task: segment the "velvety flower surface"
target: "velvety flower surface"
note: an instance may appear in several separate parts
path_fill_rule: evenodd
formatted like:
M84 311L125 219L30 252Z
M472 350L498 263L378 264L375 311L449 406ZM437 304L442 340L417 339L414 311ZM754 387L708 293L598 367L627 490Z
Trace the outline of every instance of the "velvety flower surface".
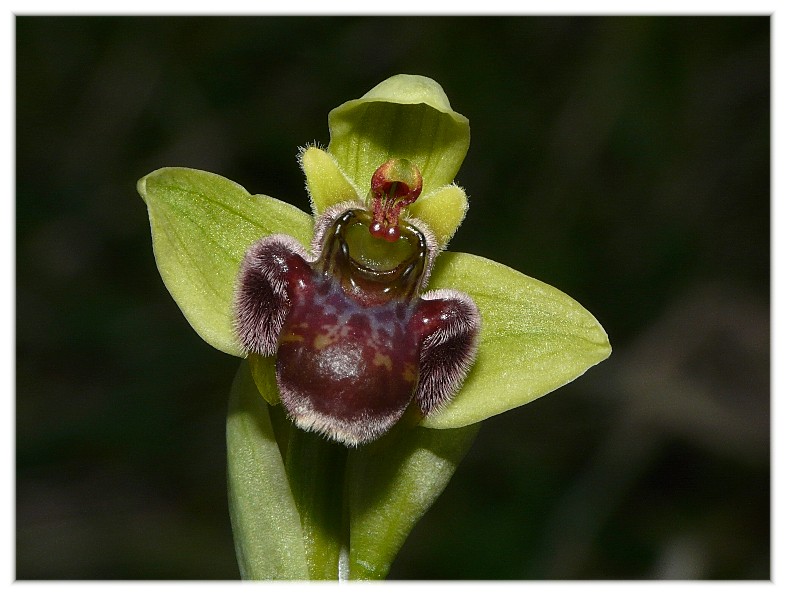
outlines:
M231 355L246 357L235 382L229 425L230 502L241 570L248 578L317 578L340 558L345 577L383 577L408 531L440 492L475 434L477 422L540 397L567 383L610 355L608 337L594 317L574 300L553 287L483 257L443 250L467 214L466 192L453 182L469 147L469 120L454 111L440 86L426 77L399 75L386 80L359 99L341 105L329 114L330 143L326 150L312 145L299 152L314 216L265 195L252 195L239 185L215 174L184 168L162 168L139 180L138 189L149 210L155 257L162 279L193 328L212 346ZM411 258L420 235L425 248L424 267L410 293L430 306L442 302L462 307L465 354L446 391L418 386L417 376L445 384L443 371L460 358L454 355L425 356L428 333L401 348L415 351L400 356L377 350L377 369L396 370L389 376L377 375L353 389L366 407L365 418L336 408L335 386L310 382L319 375L309 371L307 390L298 374L318 359L323 350L293 353L290 344L305 340L297 329L321 322L324 300L314 306L318 279L337 278L333 287L356 287L349 261L341 261L333 248L343 246L370 269L384 272ZM348 543L332 540L297 497L297 448L284 446L291 433L277 405L281 400L299 428L312 428L348 444L372 443L351 453L341 467ZM373 410L374 397L383 398L390 383L400 382L407 372L411 378L383 406ZM425 317L412 309L400 329L411 335ZM330 334L306 335L310 344L332 346L339 329ZM403 415L410 398L419 405L419 415ZM400 198L419 183L415 201ZM269 478L277 476L286 488L271 487ZM360 220L364 228L359 236L349 228ZM363 297L376 307L376 289ZM409 243L397 253L401 233ZM400 163L415 165L413 170L400 170ZM248 502L262 499L266 508ZM298 294L295 285L311 288Z

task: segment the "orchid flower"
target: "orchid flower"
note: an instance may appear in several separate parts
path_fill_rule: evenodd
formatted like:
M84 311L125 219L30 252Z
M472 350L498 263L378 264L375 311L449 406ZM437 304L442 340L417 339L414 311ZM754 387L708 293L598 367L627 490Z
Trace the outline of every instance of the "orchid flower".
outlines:
M314 216L272 197L249 194L243 187L218 175L186 168L162 168L139 180L138 190L148 206L156 262L164 283L193 328L210 346L242 360L231 391L227 426L229 505L240 572L247 579L382 579L411 529L443 490L483 420L536 399L575 379L611 354L607 335L594 317L578 303L555 288L483 257L444 250L468 211L467 195L454 181L469 146L469 120L453 110L439 83L421 76L396 75L329 113L330 146L307 146L298 154Z

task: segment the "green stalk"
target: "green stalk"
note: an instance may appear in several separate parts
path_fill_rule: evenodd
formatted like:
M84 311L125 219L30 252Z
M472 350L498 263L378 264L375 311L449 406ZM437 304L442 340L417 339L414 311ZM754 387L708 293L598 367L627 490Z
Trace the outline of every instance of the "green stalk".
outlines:
M286 455L286 471L296 507L300 514L310 580L337 580L342 577L340 570L342 552L348 552L348 516L344 508L343 487L347 453L346 446L330 442L315 433L302 431L291 427Z

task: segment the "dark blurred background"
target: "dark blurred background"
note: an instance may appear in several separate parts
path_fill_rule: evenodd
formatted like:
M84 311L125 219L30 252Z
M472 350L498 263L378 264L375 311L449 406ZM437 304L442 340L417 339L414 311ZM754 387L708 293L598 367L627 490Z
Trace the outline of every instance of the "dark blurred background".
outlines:
M613 356L575 382L538 401L488 421L442 497L410 536L389 576L410 579L768 579L770 572L769 336L770 144L770 19L766 17L415 18L246 17L240 18L16 17L17 249L17 385L16 568L18 579L238 579L226 504L224 427L228 391L238 360L211 349L192 331L163 286L155 267L145 206L135 191L136 179L165 164L207 169L308 210L304 181L295 161L298 145L328 142L327 111L398 72L428 75L442 84L454 107L472 121L472 146L457 180L470 194L471 210L450 248L490 257L562 289L594 313L612 338Z

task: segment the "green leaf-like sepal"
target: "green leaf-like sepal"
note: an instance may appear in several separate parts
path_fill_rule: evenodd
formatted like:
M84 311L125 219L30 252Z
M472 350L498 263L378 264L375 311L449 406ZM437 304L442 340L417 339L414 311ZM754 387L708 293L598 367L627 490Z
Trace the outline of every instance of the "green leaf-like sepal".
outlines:
M481 328L478 356L462 388L453 400L441 410L425 419L422 425L433 428L454 428L474 423L529 402L566 384L609 356L611 348L605 331L593 316L577 302L559 290L498 263L469 254L445 252L438 258L429 287L458 289L470 295L481 313Z
M203 339L215 348L232 355L241 355L233 329L231 303L239 265L249 245L260 238L276 233L286 233L308 246L312 235L313 222L310 216L291 205L270 197L250 194L241 186L216 174L185 168L164 168L155 171L138 181L137 190L147 204L151 227L155 260L164 283L190 324Z
M267 405L260 395L251 376L248 364L244 361L240 366L232 386L227 424L227 441L229 506L236 551L241 574L244 579L267 580L272 579L303 580L308 578L308 567L300 519L288 481L281 453L279 449Z
M449 101L440 85L427 77L412 75L396 75L382 82L359 99L347 102L329 112L330 143L328 149L364 197L368 192L372 175L376 169L391 158L408 159L418 167L423 177L423 196L435 189L452 183L468 150L470 133L468 119L451 108Z

